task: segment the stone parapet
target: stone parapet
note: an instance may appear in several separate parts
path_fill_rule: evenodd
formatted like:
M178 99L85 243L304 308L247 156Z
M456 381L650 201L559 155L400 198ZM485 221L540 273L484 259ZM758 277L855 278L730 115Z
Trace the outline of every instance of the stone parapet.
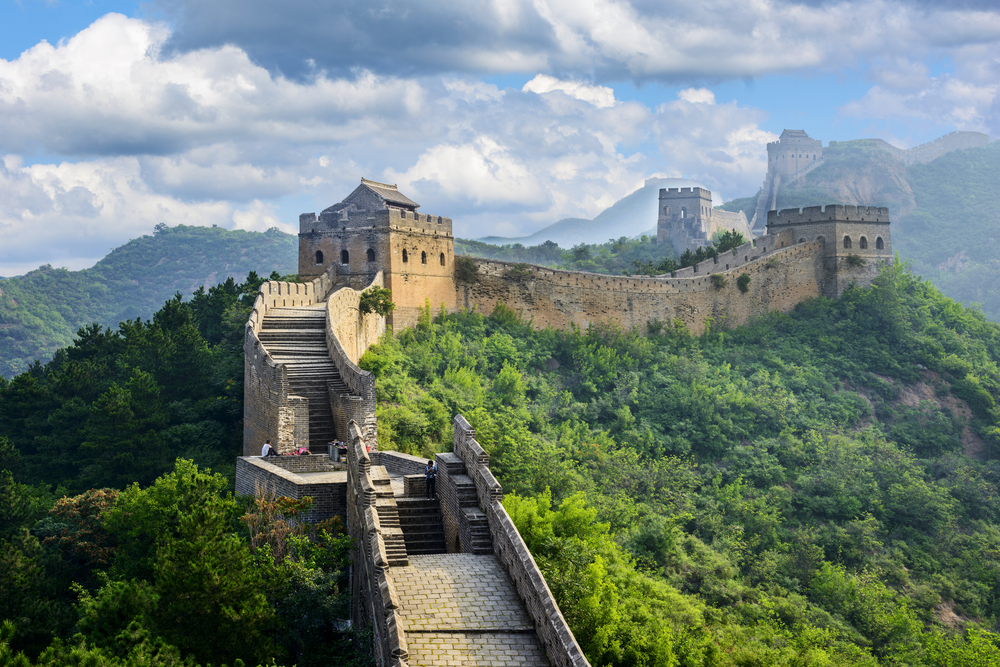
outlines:
M312 504L304 519L312 524L337 516L347 519L347 475L343 467L337 467L324 456L279 457L238 457L237 464L235 492L237 496L253 496L260 490L272 492L276 495L295 499L312 498Z
M351 422L348 428L348 531L354 540L352 576L353 593L352 610L352 621L355 627L371 627L373 634L374 661L377 666L405 665L409 656L405 625L399 613L399 599L389 573L389 559L376 506L376 491L372 476L372 464L363 434L357 423Z
M589 663L580 648L531 554L502 504L502 489L488 468L488 455L475 438L475 432L461 414L454 417L455 433L455 456L473 466L468 468L469 475L475 482L481 506L487 517L495 554L513 581L531 619L551 665L555 667L589 667Z

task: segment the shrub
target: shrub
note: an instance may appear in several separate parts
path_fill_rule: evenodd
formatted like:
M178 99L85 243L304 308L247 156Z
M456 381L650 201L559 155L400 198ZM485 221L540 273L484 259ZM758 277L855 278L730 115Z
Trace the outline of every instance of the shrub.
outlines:
M865 260L860 256L856 254L849 254L847 258L847 264L851 267L860 267L865 264Z
M359 309L362 314L376 313L382 317L386 316L395 309L395 305L391 300L391 290L382 287L374 286L365 290L361 295L359 303Z
M742 273L737 280L737 284L741 292L745 293L748 292L751 279L748 273Z
M520 282L528 280L531 276L532 272L528 264L522 263L518 263L511 267L507 272L507 277L513 280Z
M712 285L717 289L722 289L728 285L728 281L724 275L720 274L712 274L710 278Z
M478 276L479 268L478 264L471 258L466 256L457 256L455 259L455 276L457 280L461 282L472 283L476 282Z

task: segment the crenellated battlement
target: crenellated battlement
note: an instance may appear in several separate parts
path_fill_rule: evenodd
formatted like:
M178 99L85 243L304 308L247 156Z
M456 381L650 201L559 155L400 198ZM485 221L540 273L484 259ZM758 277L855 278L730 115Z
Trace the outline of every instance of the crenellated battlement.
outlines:
M875 223L890 224L889 212L887 207L842 205L838 204L829 204L824 206L813 206L809 207L784 209L780 211L769 211L767 215L767 227L806 223L834 221Z
M660 188L660 198L683 196L690 197L699 197L711 199L711 191L700 187L695 186L691 187L671 188Z

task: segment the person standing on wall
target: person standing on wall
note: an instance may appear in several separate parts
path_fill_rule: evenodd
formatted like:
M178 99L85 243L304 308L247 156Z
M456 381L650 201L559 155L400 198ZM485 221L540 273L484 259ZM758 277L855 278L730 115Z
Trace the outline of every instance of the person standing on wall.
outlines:
M436 498L435 487L436 474L437 470L436 466L433 462L429 460L425 468L426 490L426 498L429 499Z

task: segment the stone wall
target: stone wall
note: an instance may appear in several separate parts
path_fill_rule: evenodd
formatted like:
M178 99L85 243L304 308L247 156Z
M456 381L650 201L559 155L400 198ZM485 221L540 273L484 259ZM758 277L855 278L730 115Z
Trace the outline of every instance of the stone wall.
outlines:
M534 326L567 329L571 324L584 328L591 324L610 322L627 328L644 327L653 320L669 323L679 318L693 333L701 333L709 319L734 327L773 310L788 312L804 299L817 296L823 283L822 244L810 243L796 244L794 232L785 231L763 237L718 257L676 272L675 276L641 277L606 276L590 273L562 271L530 265L526 267L507 262L474 259L480 272L473 283L456 283L457 306L491 313L499 301L533 320ZM746 293L738 287L738 277L745 273L751 277Z
M263 443L270 439L280 453L290 451L298 442L308 442L308 402L305 398L289 395L287 373L283 366L275 362L260 342L259 335L264 317L271 308L305 306L327 301L327 344L332 360L352 394L361 398L361 405L330 390L331 402L339 433L346 433L346 422L354 419L371 431L375 431L374 377L357 367L356 361L370 345L374 344L386 329L386 319L376 314L362 315L358 308L361 292L351 287L344 287L329 295L338 283L338 265L330 264L322 275L307 283L268 281L262 284L245 328L244 435L244 456L259 455ZM362 288L383 285L383 273L377 272ZM346 341L346 347L340 343L341 338Z
M374 663L378 667L405 667L408 652L404 625L399 613L400 603L391 579L387 572L389 565L375 504L376 496L371 476L371 461L361 429L353 421L349 426L348 453L348 530L354 541L352 556L352 622L355 628L370 627L373 632Z
M419 475L423 476L427 459L400 452L390 451L383 451L379 452L373 452L370 454L373 465L383 465L390 474L403 476L410 475Z
M337 468L324 456L280 457L238 457L237 464L235 492L237 496L254 496L260 488L273 491L276 495L295 499L312 498L313 503L304 520L314 523L337 516L347 519L347 480L342 468ZM298 473L331 473L321 479L299 475Z
M346 287L335 292L327 301L327 347L343 383L349 387L347 391L339 390L332 385L328 386L333 415L338 434L347 434L347 423L356 421L373 449L377 447L377 422L375 418L375 380L372 374L359 368L357 362L363 353L383 335L386 329L386 319L376 314L361 314L359 308L361 291ZM380 270L365 288L372 286L383 286L383 275Z
M296 441L296 416L298 416L300 434L303 406L289 404L287 372L284 367L276 363L260 342L259 335L264 317L270 308L312 305L324 299L336 281L336 266L332 265L327 271L309 283L294 283L279 281L268 281L262 284L245 327L244 432L243 455L248 456L259 455L264 441L269 440L281 451L290 451Z
M518 593L534 623L536 632L545 650L550 664L556 667L589 667L589 663L580 648L531 554L502 504L502 488L488 468L489 456L475 439L475 432L462 415L457 415L455 419L454 454L462 460L475 485L481 508L487 516L495 554L515 584Z

